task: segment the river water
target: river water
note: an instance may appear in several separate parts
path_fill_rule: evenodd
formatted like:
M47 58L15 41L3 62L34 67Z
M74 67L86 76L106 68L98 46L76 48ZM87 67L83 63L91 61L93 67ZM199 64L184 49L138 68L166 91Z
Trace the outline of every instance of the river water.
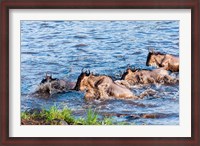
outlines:
M134 94L138 95L147 89L153 89L157 91L156 97L147 96L142 100L124 100L114 99L101 101L97 100L93 101L88 101L84 100L84 93L75 91L70 91L63 94L57 94L50 98L38 97L33 97L32 94L40 83L46 72L52 73L53 77L68 80L66 81L75 82L83 67L90 70L95 73L108 75L115 79L120 79L122 72L126 70L127 65L144 68L152 68L145 65L149 47L161 52L179 56L179 21L21 21L21 111L28 110L34 108L42 108L49 109L52 105L61 109L65 107L72 109L74 115L78 117L83 116L84 118L87 109L91 108L103 116L111 116L114 121L121 122L126 122L127 124L146 125L179 125L179 84L171 86L167 85L161 85L135 86L132 90ZM152 116L144 116L146 115L154 115Z

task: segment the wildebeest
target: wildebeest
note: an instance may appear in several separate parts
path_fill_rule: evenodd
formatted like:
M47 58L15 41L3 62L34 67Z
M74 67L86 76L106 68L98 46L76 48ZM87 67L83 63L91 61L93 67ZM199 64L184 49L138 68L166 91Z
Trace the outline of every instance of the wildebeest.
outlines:
M121 80L125 80L126 81L130 84L132 85L141 84L158 83L165 83L170 84L175 83L178 81L175 78L170 76L167 70L160 68L152 70L140 69L133 69L129 67L124 73L121 78Z
M179 70L179 58L169 54L165 54L158 52L154 52L154 50L149 50L148 57L147 55L146 65L148 66L163 67L164 67L164 69L174 72L178 72Z
M74 86L73 83L70 83L64 80L55 78L52 78L52 75L48 75L46 74L44 79L40 82L40 84L36 90L36 93L42 93L51 95L55 93L61 93L71 89L75 87Z
M88 71L81 73L78 78L77 81L76 85L74 89L78 91L86 91L85 96L86 99L108 99L112 97L119 98L128 98L137 99L142 98L148 94L151 94L150 92L148 93L147 92L143 93L139 96L134 95L132 92L130 92L132 91L122 84L116 83L113 81L111 77L104 75L98 75L98 76L93 74Z

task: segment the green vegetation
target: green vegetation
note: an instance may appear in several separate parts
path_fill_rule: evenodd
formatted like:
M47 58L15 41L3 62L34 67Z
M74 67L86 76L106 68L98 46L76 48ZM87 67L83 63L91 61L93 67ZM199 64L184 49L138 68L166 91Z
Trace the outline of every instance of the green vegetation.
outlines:
M70 109L65 108L61 110L59 110L54 106L49 109L51 110L43 110L39 112L32 112L34 113L28 112L22 112L21 115L21 121L22 125L112 125L113 123L111 118L105 117L103 119L99 119L99 118L98 114L90 109L87 112L87 116L84 118L77 118L73 117L72 112Z

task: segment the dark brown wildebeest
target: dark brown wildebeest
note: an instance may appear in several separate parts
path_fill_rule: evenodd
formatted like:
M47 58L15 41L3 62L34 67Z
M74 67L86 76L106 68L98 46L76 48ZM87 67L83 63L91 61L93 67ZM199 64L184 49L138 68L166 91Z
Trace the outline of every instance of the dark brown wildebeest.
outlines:
M179 72L179 58L169 54L163 54L159 52L154 52L154 50L150 50L152 51L149 51L146 62L146 65L149 66L162 67L167 70L174 72Z
M74 89L78 91L86 91L85 96L86 99L108 99L113 97L118 98L125 98L140 99L147 95L151 94L155 94L151 92L153 91L147 91L143 93L139 96L134 95L131 91L130 89L123 85L125 83L119 84L121 83L115 83L111 78L111 77L104 75L98 75L98 76L86 71L81 73L78 78L77 81L76 85Z
M158 83L165 83L169 84L176 83L178 80L174 78L169 75L168 71L163 68L160 68L152 70L139 69L135 69L127 68L127 69L122 76L121 80L124 80L128 82L128 83L132 85L141 84Z
M40 93L52 95L52 94L66 92L66 91L74 88L74 87L73 83L68 82L64 80L55 78L52 78L52 75L48 75L46 74L45 78L42 80L40 84L36 90L36 93Z

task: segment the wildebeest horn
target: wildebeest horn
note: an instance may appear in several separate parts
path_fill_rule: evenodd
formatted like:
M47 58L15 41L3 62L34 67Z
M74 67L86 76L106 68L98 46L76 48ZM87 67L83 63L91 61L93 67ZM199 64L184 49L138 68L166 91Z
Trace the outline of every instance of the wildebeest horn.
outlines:
M130 64L128 64L127 67L129 70L131 68Z
M85 74L86 73L88 75L90 75L90 70L86 70Z
M152 53L154 53L154 48L149 48L149 52Z
M86 68L82 68L81 72L84 73L82 72L86 73L87 72L83 70Z
M149 51L150 53L154 53L154 49L149 47Z
M136 67L134 65L133 71L136 71Z
M47 71L45 77L46 78L49 76L51 76Z

